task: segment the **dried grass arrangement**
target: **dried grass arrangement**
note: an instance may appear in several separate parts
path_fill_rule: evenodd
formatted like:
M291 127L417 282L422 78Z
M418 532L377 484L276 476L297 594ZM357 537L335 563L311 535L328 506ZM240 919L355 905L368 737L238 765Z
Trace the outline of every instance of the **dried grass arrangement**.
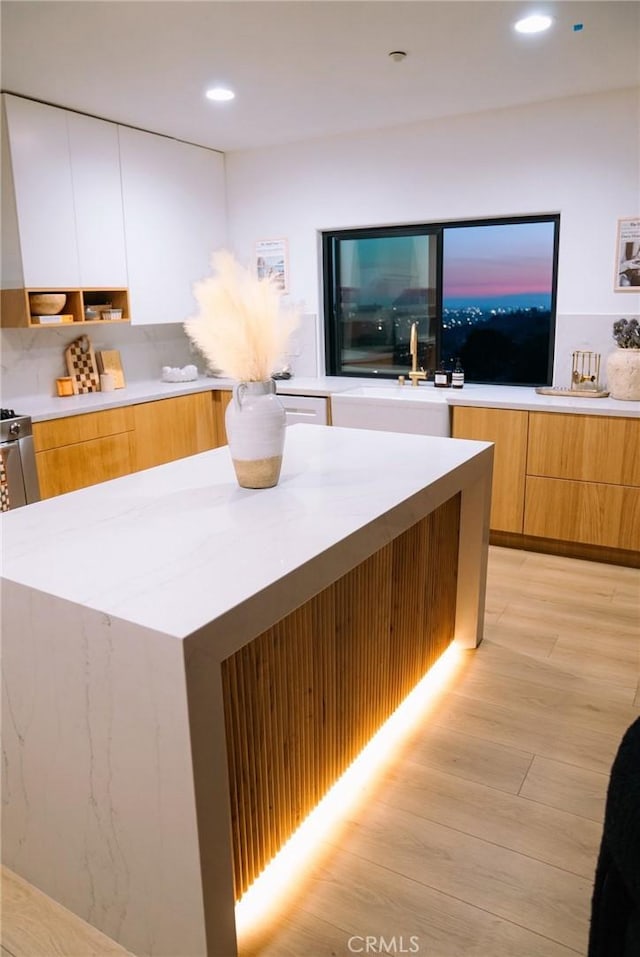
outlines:
M214 253L212 259L213 275L194 284L194 294L199 307L197 314L185 321L184 328L187 335L204 355L211 367L222 375L239 381L252 382L269 380L285 353L288 339L298 324L300 316L297 309L284 306L281 293L274 280L269 278L259 279L251 272L240 265L229 251L222 250Z

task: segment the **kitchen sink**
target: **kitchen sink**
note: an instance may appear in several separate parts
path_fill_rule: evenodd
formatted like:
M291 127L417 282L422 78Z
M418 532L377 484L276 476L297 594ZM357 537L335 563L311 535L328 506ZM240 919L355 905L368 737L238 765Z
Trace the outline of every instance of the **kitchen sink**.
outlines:
M331 395L332 424L338 426L446 437L450 436L450 409L444 394L430 385L414 387L405 385L384 387L358 387Z

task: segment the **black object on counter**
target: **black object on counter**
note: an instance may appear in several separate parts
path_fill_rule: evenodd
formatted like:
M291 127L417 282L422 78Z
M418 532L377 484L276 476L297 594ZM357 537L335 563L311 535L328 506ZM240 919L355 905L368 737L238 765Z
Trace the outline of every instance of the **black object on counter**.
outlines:
M447 388L450 384L450 373L445 368L444 361L442 361L439 368L435 371L434 380L434 387Z
M460 358L458 356L455 360L455 365L451 377L451 384L453 388L463 388L464 384L464 371L462 367Z

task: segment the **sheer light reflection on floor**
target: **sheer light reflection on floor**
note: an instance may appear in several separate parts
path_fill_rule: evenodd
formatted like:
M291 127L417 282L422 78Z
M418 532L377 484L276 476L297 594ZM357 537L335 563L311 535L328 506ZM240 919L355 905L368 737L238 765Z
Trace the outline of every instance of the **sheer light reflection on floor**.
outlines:
M398 749L424 719L431 705L455 677L464 658L464 652L453 642L380 729L246 892L235 907L236 926L239 939L258 930L262 923L273 918L288 896L296 891L302 877L314 863L314 856L323 842L330 840L331 834L357 805L372 782L379 777L392 762Z

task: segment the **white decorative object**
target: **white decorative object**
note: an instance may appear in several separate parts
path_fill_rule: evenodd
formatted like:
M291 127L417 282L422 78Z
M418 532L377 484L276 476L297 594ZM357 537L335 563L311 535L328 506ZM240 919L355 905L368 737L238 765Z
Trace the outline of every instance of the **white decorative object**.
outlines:
M228 251L220 251L213 256L213 265L217 274L194 285L194 295L199 305L199 314L185 322L185 331L207 359L210 367L218 369L221 375L237 380L233 400L225 414L230 451L239 484L243 487L265 488L277 485L282 459L286 419L284 410L275 396L275 385L271 377L286 350L288 338L300 319L297 310L283 307L281 294L274 277L260 279L237 263Z
M613 337L620 347L607 357L607 372L608 388L612 398L620 400L640 400L640 324L636 318L628 319L622 318L613 323Z
M607 379L610 396L615 399L622 400L640 400L640 349L627 349L619 348L607 356Z
M286 424L286 413L275 393L275 382L271 379L263 382L240 382L233 387L233 399L226 408L225 421L228 441L234 467L239 485L246 488L267 488L275 486L278 482L281 468Z
M177 382L192 381L198 379L198 373L196 365L187 365L181 368L166 366L162 367L161 379L165 382Z

